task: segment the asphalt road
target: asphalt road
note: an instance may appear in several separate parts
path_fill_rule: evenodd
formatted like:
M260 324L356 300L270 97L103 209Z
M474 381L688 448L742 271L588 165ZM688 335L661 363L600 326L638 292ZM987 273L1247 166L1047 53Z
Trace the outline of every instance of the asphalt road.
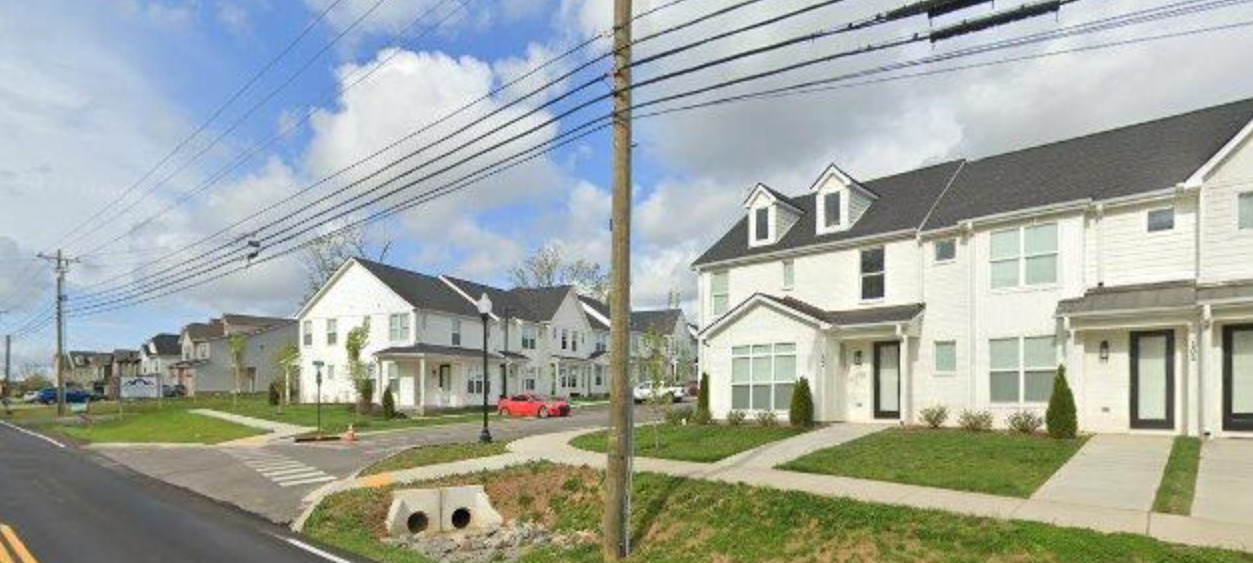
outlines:
M93 454L59 446L6 425L0 425L0 537L0 561L72 563L77 562L273 562L352 561L350 557L314 545L264 520L132 472ZM19 544L30 553L26 558Z

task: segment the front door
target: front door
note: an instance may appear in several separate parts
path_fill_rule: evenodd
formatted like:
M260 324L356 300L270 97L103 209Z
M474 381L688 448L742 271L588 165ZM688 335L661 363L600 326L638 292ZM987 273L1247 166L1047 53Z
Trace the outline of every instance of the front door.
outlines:
M1253 431L1253 325L1228 326L1224 328L1223 353L1224 384L1223 403L1223 430L1242 431Z
M900 419L900 346L898 342L879 342L874 344L873 350L874 354L874 417L878 419Z
M1130 336L1131 392L1130 403L1131 427L1146 429L1174 429L1174 331L1159 331L1132 332Z

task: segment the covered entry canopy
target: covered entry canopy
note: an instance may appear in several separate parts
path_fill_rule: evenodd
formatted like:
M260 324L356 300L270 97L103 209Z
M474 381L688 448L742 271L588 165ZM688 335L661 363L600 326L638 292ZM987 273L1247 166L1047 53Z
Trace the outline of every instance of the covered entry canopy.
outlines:
M915 327L924 310L924 305L919 303L889 306L868 307L844 310L826 310L801 300L791 297L779 297L762 293L758 293L742 302L730 311L701 331L701 336L708 338L720 331L741 316L756 306L767 306L788 314L821 330L848 331L858 331L884 329L894 330L899 326L907 324Z

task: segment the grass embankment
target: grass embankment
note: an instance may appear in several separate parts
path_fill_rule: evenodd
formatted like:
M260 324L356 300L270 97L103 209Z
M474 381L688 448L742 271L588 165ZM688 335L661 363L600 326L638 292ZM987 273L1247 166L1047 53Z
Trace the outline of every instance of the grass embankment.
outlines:
M654 562L754 561L949 561L1220 562L1253 561L1251 554L1178 546L1133 534L1112 534L1019 521L1006 521L775 490L641 473L633 479L632 523L634 560ZM603 474L592 469L533 463L503 470L404 486L419 487L482 484L504 518L538 522L557 532L591 531L600 541ZM391 562L426 561L416 553L382 543L383 524L390 502L391 487L344 492L327 498L309 519L304 532L316 539L378 561ZM539 548L526 553L522 561L601 561L600 545L581 545L569 548Z
M102 443L193 443L215 444L265 433L260 430L211 417L192 413L182 409L169 409L122 417L97 423L76 425L61 425L54 427L55 431L89 442Z
M1199 438L1180 436L1174 439L1171 453L1156 494L1153 510L1159 512L1183 515L1190 514L1199 466L1202 443Z
M635 454L639 456L694 462L715 462L735 454L775 441L804 433L806 429L783 426L770 426L682 425L662 424L637 428L635 434ZM608 447L606 430L580 436L571 441L571 445L580 449L602 453L606 452Z
M839 446L818 451L782 465L780 469L851 477L1027 498L1077 452L1086 439L1054 440L1046 436L999 432L971 432L949 429L909 429L895 428L862 437Z

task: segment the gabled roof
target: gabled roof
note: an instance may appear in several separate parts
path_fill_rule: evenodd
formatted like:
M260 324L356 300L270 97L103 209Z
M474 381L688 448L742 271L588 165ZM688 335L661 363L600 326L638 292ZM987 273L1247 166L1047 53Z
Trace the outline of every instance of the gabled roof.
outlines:
M1253 119L1253 98L985 158L968 162L925 225L925 229L944 228L964 220L1075 201L1108 199L1169 188L1186 181L1201 168Z
M478 313L474 305L451 288L439 278L355 257L356 262L362 266L404 300L414 307L468 316L477 317Z
M683 312L678 309L667 309L663 310L641 311L632 311L630 325L631 332L653 332L665 335L672 334Z
M213 319L208 323L190 323L185 327L183 332L193 341L200 341L207 340L224 336L224 325L220 319Z
M879 196L878 200L866 210L859 220L848 229L824 234L817 234L815 226L815 194L809 193L789 199L800 211L801 217L797 225L787 231L780 241L773 245L748 247L747 217L743 217L718 241L693 263L698 266L744 257L806 247L826 243L842 241L918 228L961 165L961 161L953 161L862 183L866 189Z
M606 321L610 318L610 312L608 306L604 303L596 299L589 297L580 295L579 299L585 310L585 316L592 327L599 330L609 330L610 328Z
M765 192L767 195L778 203L782 204L794 210L799 211L788 196L762 183L758 183L749 193L744 199L743 206L747 207L758 192Z
M160 333L151 338L145 345L145 348L154 351L156 355L165 356L175 356L181 354L181 349L179 341L179 335L166 333Z
M228 325L243 325L257 327L268 327L280 324L289 323L293 319L278 317L271 317L235 314L223 314L222 321Z

